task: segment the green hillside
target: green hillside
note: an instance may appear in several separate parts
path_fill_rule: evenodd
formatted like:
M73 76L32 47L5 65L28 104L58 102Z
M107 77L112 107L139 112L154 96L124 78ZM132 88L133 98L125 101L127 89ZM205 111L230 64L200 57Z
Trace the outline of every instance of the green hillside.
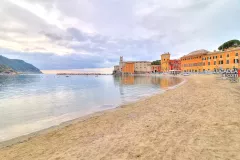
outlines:
M15 59L9 59L5 57L0 55L0 65L2 65L10 68L15 71L19 73L43 73L40 70L31 64L24 62L26 61Z
M16 72L12 69L4 65L0 64L0 74L16 74Z

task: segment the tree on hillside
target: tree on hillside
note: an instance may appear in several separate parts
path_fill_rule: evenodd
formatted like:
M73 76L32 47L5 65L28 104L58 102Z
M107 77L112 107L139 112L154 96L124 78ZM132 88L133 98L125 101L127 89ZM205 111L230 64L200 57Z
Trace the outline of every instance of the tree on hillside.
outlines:
M229 41L228 41L224 43L220 46L219 47L218 49L220 50L224 50L232 47L236 47L240 46L240 41L238 40L231 40Z
M161 61L159 60L155 60L157 61L154 61L150 64L153 65L160 65Z

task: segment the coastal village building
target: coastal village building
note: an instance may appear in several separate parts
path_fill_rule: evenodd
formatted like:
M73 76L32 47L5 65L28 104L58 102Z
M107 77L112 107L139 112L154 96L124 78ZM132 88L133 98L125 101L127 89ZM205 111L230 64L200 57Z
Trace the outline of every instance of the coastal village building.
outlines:
M171 70L176 70L180 71L181 69L181 61L179 60L170 60L170 53L165 53L161 55L161 61L160 65L152 65L151 62L147 61L123 61L123 57L121 55L120 59L119 64L120 65L114 66L114 73L133 74L138 74L151 73L168 72Z
M211 52L204 50L200 50L189 53L189 54L182 57L181 58L181 63L182 71L185 72L203 72L207 71L214 72L221 70L233 69L234 68L239 68L239 60L240 48L231 48L224 51L217 51Z
M181 70L181 60L177 59L179 60L174 59L176 60L170 60L169 62L170 70L182 71Z
M114 67L114 71L119 72L119 65L115 65Z
M119 68L119 72L121 73L128 74L135 74L133 73L137 74L148 73L152 72L151 63L152 62L144 61L123 61L123 57L121 55L120 59L119 66L115 66L114 69L116 72L115 68Z
M140 74L143 73L148 73L152 72L151 67L151 62L145 61L138 61L134 62L134 73Z
M170 58L170 53L165 53L161 55L161 71L164 72L168 72L170 68L169 64Z
M178 60L174 59L176 60L171 60L170 57L170 53L165 53L161 55L161 71L164 72L168 72L172 70L179 71L181 71L181 60Z
M200 50L194 51L184 56L179 59L171 60L170 57L170 53L165 53L161 55L161 60L160 65L151 65L151 62L145 61L123 61L123 57L120 57L120 59L119 66L114 66L114 72L116 73L131 74L154 73L164 72L168 72L172 73L177 71L177 73L182 72L217 72L221 70L233 69L236 68L240 70L240 47L236 48L230 48L223 51L218 51L210 52L206 50Z
M154 73L161 72L161 65L151 65L151 69L152 67L151 71Z

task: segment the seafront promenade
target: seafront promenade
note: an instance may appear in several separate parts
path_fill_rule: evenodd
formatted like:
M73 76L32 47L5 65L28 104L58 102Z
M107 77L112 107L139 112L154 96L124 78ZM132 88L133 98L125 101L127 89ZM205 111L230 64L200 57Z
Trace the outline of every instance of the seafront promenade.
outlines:
M183 160L188 159L219 159L240 159L240 83L231 83L226 80L220 80L214 75L192 75L184 78L188 79L186 83L173 90L168 90L163 94L156 95L146 99L114 109L94 114L83 119L72 121L69 125L52 130L50 129L47 133L35 136L24 142L0 149L0 160L18 160L22 159L27 160L40 159L44 160L49 159L87 159L103 159L157 159L167 159L165 160L179 159Z

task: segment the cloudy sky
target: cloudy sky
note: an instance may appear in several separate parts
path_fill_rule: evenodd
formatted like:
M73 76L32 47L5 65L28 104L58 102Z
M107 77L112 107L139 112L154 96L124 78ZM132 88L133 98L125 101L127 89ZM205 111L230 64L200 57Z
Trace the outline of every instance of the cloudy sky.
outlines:
M33 64L41 69L66 69L89 68L111 67L119 62L119 56L124 56L124 60L151 60L160 59L160 54L170 51L172 58L178 58L194 50L201 49L213 50L218 48L219 45L228 40L233 39L240 39L240 0L0 0L0 54L10 58L15 58L22 59Z

